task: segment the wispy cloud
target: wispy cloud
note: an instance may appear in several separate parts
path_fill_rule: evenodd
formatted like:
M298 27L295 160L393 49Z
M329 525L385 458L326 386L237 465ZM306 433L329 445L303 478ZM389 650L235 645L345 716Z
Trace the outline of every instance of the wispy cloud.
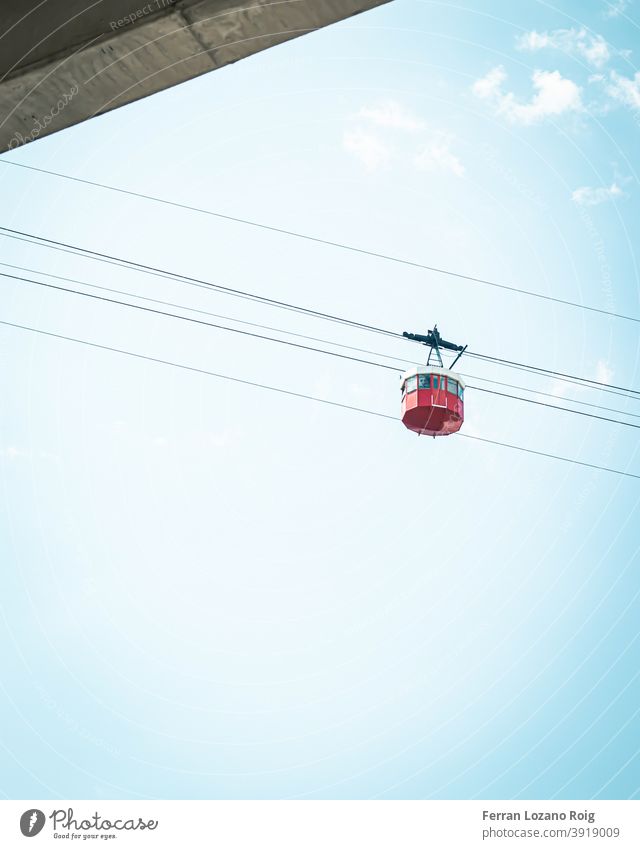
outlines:
M465 169L458 156L453 153L451 147L453 136L443 132L438 132L428 143L424 145L415 158L415 164L418 170L448 172L452 173L457 177L464 177Z
M15 459L19 457L24 457L28 456L27 452L20 449L13 445L11 445L4 447L0 448L0 457L2 457L10 460Z
M611 382L614 376L614 371L608 362L604 358L597 361L596 366L592 374L591 380L606 384ZM571 387L566 382L556 379L549 390L557 397L566 397L570 388L573 393L578 394L596 387L590 387L587 385L577 386L575 385Z
M343 139L343 148L358 159L368 171L375 171L384 165L389 161L391 153L389 148L383 140L377 136L362 129L357 129L345 132Z
M620 186L615 182L609 186L591 187L584 186L577 189L572 192L572 199L576 204L584 206L595 206L607 201L623 197L624 193Z
M608 62L611 56L611 50L606 40L600 35L589 34L584 28L578 29L558 29L548 32L539 32L534 30L526 33L517 39L516 44L517 49L532 52L544 49L557 49L569 54L581 57L594 67L601 68Z
M465 420L463 432L470 437L479 439L490 438L491 434L486 432L478 426L477 416L475 421L467 420L466 422Z
M514 124L531 125L550 117L557 117L568 112L579 112L583 110L580 87L571 80L563 77L559 71L535 71L531 78L535 92L528 102L519 101L513 92L504 92L503 85L507 78L507 74L502 66L497 66L475 82L471 90L478 97L492 104L497 114L503 115Z
M601 383L611 383L615 373L607 361L601 359L597 362L596 367L594 380Z
M424 129L425 123L406 108L396 101L389 100L373 106L362 107L355 117L371 122L377 126L413 132Z
M607 19L616 18L623 14L630 5L629 0L611 0L611 2L606 2L605 8L602 15Z
M507 75L503 66L496 66L483 77L475 81L472 88L473 93L478 97L485 100L493 100L503 97L502 84L507 80Z
M209 435L210 444L215 448L220 449L227 449L232 443L236 441L239 435L239 430L228 428L223 430L212 432Z
M361 107L352 117L358 124L345 132L343 138L343 148L359 160L368 171L374 171L388 164L391 160L407 163L422 171L448 173L462 178L466 170L459 158L452 150L454 136L444 130L432 128L403 104L392 99Z
M616 100L633 109L640 110L640 71L636 72L634 76L629 78L612 71L610 75L610 83L607 88L608 94Z

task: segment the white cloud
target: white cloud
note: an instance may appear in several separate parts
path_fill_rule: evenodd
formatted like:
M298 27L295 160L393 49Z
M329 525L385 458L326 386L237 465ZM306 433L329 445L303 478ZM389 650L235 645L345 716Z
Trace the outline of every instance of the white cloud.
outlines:
M229 447L233 441L235 441L239 433L237 430L229 428L227 429L210 433L209 438L210 444L215 448L221 449Z
M609 47L607 43L602 36L590 37L589 42L579 42L577 46L578 53L584 57L588 63L599 69L608 62L611 55Z
M13 445L9 445L0 449L0 457L2 457L10 460L15 459L19 457L27 457L28 453L20 449Z
M623 14L629 6L629 0L611 0L611 2L606 2L606 7L603 13L604 17L607 19L615 18Z
M503 66L497 66L489 71L485 77L476 80L472 88L473 93L479 98L489 100L502 96L502 83L506 81L507 75Z
M388 162L390 158L390 150L383 140L376 136L361 129L344 132L343 143L344 149L353 155L370 171L376 170Z
M572 195L572 199L576 204L584 206L594 206L607 201L622 197L625 193L615 181L608 187L603 186L599 187L581 187L573 191Z
M445 133L440 132L428 143L424 146L415 158L415 164L418 169L425 171L433 171L450 172L459 177L464 176L465 169L459 158L453 153L450 147L453 137Z
M472 90L476 96L493 104L497 114L505 115L511 122L526 125L534 124L548 117L560 115L567 112L582 111L581 89L572 81L562 76L559 71L535 71L532 76L533 86L536 92L529 102L521 103L512 92L504 92L502 86L507 77L503 67L499 66L490 71L487 75L474 83Z
M399 103L389 100L374 106L368 107L362 107L357 114L356 118L367 120L378 126L409 131L416 131L424 128L425 125L423 121L415 116Z
M614 376L614 371L605 360L599 360L596 365L595 380L601 383L610 383Z
M556 379L551 385L549 389L550 393L557 397L562 397L566 394L567 390L567 384L560 379Z
M558 49L570 54L580 56L596 68L601 68L610 59L611 53L608 43L601 35L591 35L583 28L578 30L573 29L559 29L549 32L530 31L518 38L515 45L518 49L532 52L547 48Z
M640 109L640 71L636 72L634 76L630 78L620 75L613 70L610 77L611 82L607 90L610 96L633 109Z
M549 33L538 33L536 30L525 33L516 39L516 49L521 50L535 51L544 48L549 47L552 37Z
M470 420L465 421L463 431L466 435L473 438L482 439L491 438L491 434L486 432L477 426L477 416L475 423Z
M357 383L351 383L349 386L349 390L354 397L358 399L365 399L370 397L372 393L370 388L365 385Z
M370 171L374 171L385 165L392 159L396 162L407 162L422 171L451 173L460 178L466 173L463 164L451 148L454 137L445 131L434 129L399 102L392 100L388 100L372 105L364 106L351 117L359 122L343 134L343 148L355 157Z
M577 385L570 386L564 381L556 379L549 390L557 397L566 397L570 389L575 395L593 388L587 385L575 386ZM607 361L601 359L597 363L591 380L601 383L611 383L614 376L614 372Z

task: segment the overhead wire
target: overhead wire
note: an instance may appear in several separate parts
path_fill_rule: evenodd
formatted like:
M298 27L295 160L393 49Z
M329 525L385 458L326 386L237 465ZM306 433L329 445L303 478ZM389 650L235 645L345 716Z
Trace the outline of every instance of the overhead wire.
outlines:
M0 164L21 168L86 185L184 210L251 227L366 256L490 287L587 311L640 324L640 317L620 313L522 288L476 276L466 274L408 259L289 229L180 202L99 182L25 164L3 159Z
M640 390L637 390L587 378L579 377L565 373L536 366L532 366L509 360L490 356L471 351L465 351L465 353L474 358L494 363L522 368L562 379L577 380L598 387L604 387L640 395Z
M398 332L282 301L186 275L100 252L17 230L0 225L0 234L36 245L45 246L81 257L86 255L91 258L121 267L139 270L164 279L169 279L251 300L318 318L404 340L403 336ZM559 380L588 388L596 387L602 391L623 397L636 399L640 398L640 390L613 385L608 383L526 364L467 350L465 354L471 357L485 360L492 363L547 376L552 376Z
M615 396L629 400L636 401L640 400L640 395L637 390L631 389L627 389L623 391L607 388L607 386L593 386L584 382L582 378L572 379L555 375L549 375L542 373L534 366L519 365L510 361L490 363L494 365L504 366L513 370L522 372L526 374L542 377L553 377L558 382L565 383L580 389L587 390L591 390ZM482 359L473 352L470 352L470 358Z
M250 331L218 324L189 316L181 315L142 305L105 297L106 296L76 290L55 284L4 272L0 272L0 276L49 289L63 292L94 300L195 324L262 340L281 344L303 350L326 355L399 373L398 367L337 352L305 345L295 342L268 336ZM640 429L640 425L565 407L472 385L467 384L467 388L484 393L520 401L576 415L636 429Z
M298 392L220 373L194 366L102 344L87 340L0 319L0 325L30 332L47 337L74 343L109 352L216 378L293 397L365 414L397 422L396 416ZM461 437L567 463L613 474L624 477L640 480L640 475L626 471L583 461L508 443L468 434L453 434Z
M405 366L417 366L416 361L398 357L387 353L358 347L327 339L246 320L201 309L196 307L155 298L128 291L91 283L74 278L0 261L0 266L6 267L71 283L160 305L204 315L215 318L238 323L247 326L279 333L306 340L334 346L348 350L388 359L401 363ZM557 399L558 395L533 388L518 385L457 371L460 376L499 386ZM640 414L574 399L564 399L570 403L634 418L640 418Z
M400 337L397 332L388 330L328 313L264 296L254 293L183 274L86 248L5 227L0 225L0 235L6 234L10 237L33 244L43 243L57 250L79 256L87 255L98 260L120 267L138 270L166 279L170 279L213 290L229 295L304 314L314 317L393 337Z
M394 355L375 351L293 331L218 313L192 306L147 296L132 292L91 283L66 276L5 262L0 262L0 266L6 267L63 281L99 290L134 298L139 300L192 312L219 319L231 321L247 326L280 333L309 341L319 342L332 345L349 350L387 358L408 365L413 365L416 361L401 358Z
M215 329L273 342L300 349L323 354L368 365L376 366L398 372L398 367L391 366L336 352L316 348L299 343L267 336L250 331L206 321L202 319L172 313L150 307L109 298L104 296L75 290L54 284L4 272L0 272L0 276L34 285L120 306L142 311L160 316L172 318Z

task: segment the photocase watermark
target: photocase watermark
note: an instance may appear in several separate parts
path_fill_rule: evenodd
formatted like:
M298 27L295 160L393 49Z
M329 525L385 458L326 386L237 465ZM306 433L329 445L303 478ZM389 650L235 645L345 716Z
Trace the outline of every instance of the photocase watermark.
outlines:
M567 513L561 527L562 533L566 533L574 527L577 521L583 526L588 503L592 496L599 491L601 484L601 472L593 469L586 482L578 493L574 492L572 497L571 508ZM619 442L619 438L612 429L606 439L601 443L602 449L600 456L600 462L604 465L610 464L615 446Z
M111 21L110 26L111 30L115 31L121 28L129 25L142 18L154 13L170 7L176 4L177 0L153 0L146 5L127 15L120 19Z
M583 205L578 205L578 209L579 215L583 223L592 242L596 255L598 265L600 270L601 288L605 301L606 307L609 312L614 312L617 308L611 275L611 270L606 251L604 241L596 226L592 217Z
M75 818L73 808L53 810L47 817L43 811L39 809L31 808L24 812L20 819L20 830L25 837L34 837L44 828L47 819L51 820L51 826L54 838L66 838L72 840L81 840L101 838L116 838L118 832L134 832L155 831L159 824L158 820L139 817L109 819L105 818L97 811L87 818Z
M23 836L28 837L36 836L42 829L45 823L45 815L40 809L29 809L22 814L20 821L20 829Z
M481 151L484 160L495 172L523 198L531 203L536 205L541 211L547 212L549 208L548 204L541 195L530 186L526 184L509 168L504 164L502 155L498 150L485 143Z
M114 746L102 739L97 737L81 725L62 708L58 704L55 700L48 695L40 685L36 685L38 692L40 698L47 708L52 711L61 722L73 733L90 744L102 749L109 754L117 758L121 754Z
M61 829L77 839L80 835L75 832L143 831L147 830L154 831L158 826L158 821L153 819L144 820L140 817L134 818L112 820L104 818L96 811L90 818L76 819L72 808L54 810L49 816L52 822L54 832Z
M35 119L32 131L25 138L20 132L16 132L10 141L8 145L9 150L27 143L36 139L67 106L79 92L78 84L74 84L68 92L63 93L57 102L51 109L42 119Z

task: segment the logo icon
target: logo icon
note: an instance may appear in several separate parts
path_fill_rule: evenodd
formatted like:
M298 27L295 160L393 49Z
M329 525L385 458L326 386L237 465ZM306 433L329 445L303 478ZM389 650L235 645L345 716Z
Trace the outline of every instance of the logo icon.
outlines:
M22 814L20 821L20 827L22 834L26 837L32 837L38 834L44 826L45 822L45 815L40 809L29 809Z

